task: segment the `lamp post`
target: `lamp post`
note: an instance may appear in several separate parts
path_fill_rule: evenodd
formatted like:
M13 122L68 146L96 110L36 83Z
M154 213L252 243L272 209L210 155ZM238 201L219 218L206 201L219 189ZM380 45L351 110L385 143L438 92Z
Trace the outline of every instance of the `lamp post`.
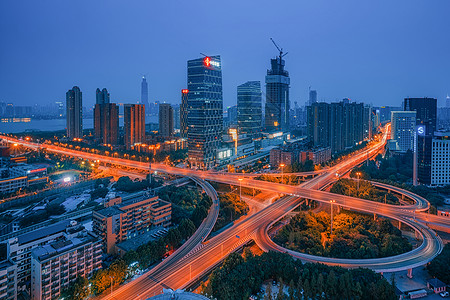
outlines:
M284 169L285 165L286 164L282 163L280 165L282 173L282 183L284 183Z
M357 177L357 189L359 192L359 184L361 173L359 172L356 173Z
M241 186L243 185L241 185L243 178L238 178L239 182L240 189L238 190L240 191L239 196L240 194L239 200L241 201L242 200L241 197Z
M330 226L331 230L330 231L330 235L332 234L333 226L333 203L335 203L335 200L330 200L331 208L331 222Z

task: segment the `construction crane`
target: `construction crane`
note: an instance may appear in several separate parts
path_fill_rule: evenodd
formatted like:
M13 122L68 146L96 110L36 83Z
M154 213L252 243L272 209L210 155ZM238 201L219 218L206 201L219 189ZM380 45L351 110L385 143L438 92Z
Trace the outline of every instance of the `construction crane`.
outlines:
M273 42L273 43L279 52L280 53L279 56L281 62L282 57L283 57L289 53L287 52L283 54L283 48L280 48L272 38L269 39Z

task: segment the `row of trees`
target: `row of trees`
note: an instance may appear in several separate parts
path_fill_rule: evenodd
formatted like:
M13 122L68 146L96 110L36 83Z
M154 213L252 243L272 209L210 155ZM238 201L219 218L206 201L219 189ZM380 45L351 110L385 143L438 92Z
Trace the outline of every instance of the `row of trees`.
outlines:
M444 247L443 251L435 258L430 263L427 267L428 271L430 275L439 279L445 283L450 285L450 243L447 243Z
M149 180L149 176L152 176L147 174L147 178L144 180L137 180L133 181L127 176L123 176L119 178L117 182L114 186L118 191L122 191L132 193L132 192L141 191L148 188L155 188L161 186L162 184L160 181L155 179Z
M379 202L397 205L400 204L398 198L391 193L384 191L378 189L372 185L369 181L363 180L359 180L359 189L358 186L358 182L350 179L341 178L333 185L330 191L333 193L355 197L369 200Z
M276 280L280 282L279 290L284 293L279 293L276 299L396 299L394 286L388 283L383 277L368 269L347 269L311 263L304 264L299 260L295 260L288 254L272 252L264 253L259 256L254 256L246 249L243 256L233 253L228 256L220 268L216 269L210 276L208 285L204 286L203 293L220 300L237 299L249 299L249 296L257 294L265 280ZM271 293L269 284L264 299L273 299ZM284 292L284 283L288 283L288 294Z
M232 193L228 193L219 195L220 207L219 215L213 230L217 231L222 228L231 222L238 219L242 216L248 213L249 208L246 202L240 199L239 195Z
M401 235L401 231L394 227L389 220L380 218L376 220L369 216L357 213L345 211L337 215L333 219L333 234L330 234L330 216L323 211L317 214L310 212L301 212L292 218L289 224L285 225L274 238L275 242L283 246L293 250L309 254L329 257L359 259L365 259L391 256L400 254L411 250L412 247L408 240Z

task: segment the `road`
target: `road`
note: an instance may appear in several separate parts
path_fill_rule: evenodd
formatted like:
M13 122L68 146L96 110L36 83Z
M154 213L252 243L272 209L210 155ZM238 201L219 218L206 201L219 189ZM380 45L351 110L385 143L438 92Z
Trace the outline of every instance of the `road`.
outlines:
M295 186L266 182L218 172L182 169L160 164L151 164L151 170L182 176L192 176L208 180L284 194L288 195L253 215L238 223L211 239L204 245L195 247L183 257L179 254L174 258L169 257L171 263L158 268L154 272L143 275L137 283L131 282L114 292L111 299L131 299L144 298L161 292L163 287L178 288L185 287L193 280L218 264L229 253L252 239L261 240L261 228L267 230L268 221L278 220L298 206L302 198L328 203L332 200L338 205L356 210L399 219L412 225L424 236L424 242L420 247L405 255L392 258L389 262L380 261L370 262L366 265L377 270L392 269L408 269L417 263L427 262L440 252L442 248L442 242L432 231L419 224L415 225L411 221L416 211L424 211L428 209L428 204L409 205L400 207L339 195L313 189L318 189L334 180L335 173L343 174L366 159L368 155L372 156L382 150L386 141L386 134L382 141L372 146L369 151L361 151L357 154L333 167L300 186ZM44 147L51 151L119 165L148 170L149 164L86 153L44 144L39 146ZM421 257L421 261L413 261L405 258L413 254ZM28 142L12 140L31 147L36 146ZM337 262L344 265L348 262Z

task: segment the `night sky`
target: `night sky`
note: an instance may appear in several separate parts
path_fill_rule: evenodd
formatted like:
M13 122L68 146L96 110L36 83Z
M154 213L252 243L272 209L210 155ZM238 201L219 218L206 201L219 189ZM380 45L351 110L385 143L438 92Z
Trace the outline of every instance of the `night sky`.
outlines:
M112 102L135 103L139 100L141 75L146 74L149 85L149 100L180 103L180 89L186 87L186 60L201 57L200 53L222 56L224 106L234 105L236 101L236 86L250 80L260 80L263 84L266 71L277 51L269 39L271 37L289 53L285 58L291 81L291 106L296 100L301 106L307 99L309 86L318 90L319 101L335 101L346 97L375 105L399 105L404 97L437 97L441 105L450 89L450 0L417 1L413 0L341 1L310 0L306 1L233 1L186 1L91 1L25 1L3 0L0 4L0 101L21 105L44 104L65 99L65 92L76 84L82 89L84 106L91 106L95 101L95 89L106 87L110 93Z

